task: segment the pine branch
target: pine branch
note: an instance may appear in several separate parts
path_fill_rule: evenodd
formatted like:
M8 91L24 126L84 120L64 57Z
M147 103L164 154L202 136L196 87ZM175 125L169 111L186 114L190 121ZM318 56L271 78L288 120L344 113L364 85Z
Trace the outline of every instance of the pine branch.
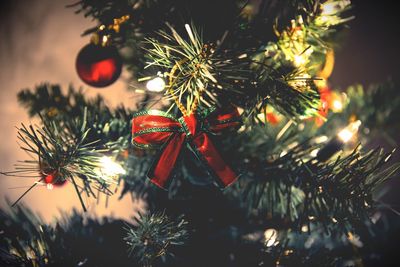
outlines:
M127 173L119 175L120 180L124 180L121 197L131 191L136 197L144 195L149 189L145 179L144 178L151 163L153 153L149 152L139 151L131 146L130 142L131 134L131 115L133 111L120 107L115 110L109 109L105 104L104 99L99 96L93 99L86 98L81 90L77 91L74 88L70 87L67 93L62 93L61 88L57 85L43 84L38 86L33 90L24 90L19 93L18 98L21 104L27 108L31 116L42 114L45 121L51 121L53 126L63 129L65 124L70 124L69 131L72 136L80 135L80 128L73 125L68 121L74 120L78 120L83 117L85 109L87 110L86 125L91 127L85 138L85 143L90 143L94 148L102 150L106 148L101 158L106 154L116 154L116 160L120 161ZM36 170L35 174L40 173Z
M283 156L272 162L265 165L259 170L252 168L252 173L243 178L237 187L244 188L244 199L249 210L258 212L268 211L271 215L286 218L293 222L295 228L314 221L321 223L326 227L333 223L338 225L342 231L346 232L359 222L368 218L369 211L374 205L372 193L376 187L397 174L400 168L400 163L385 167L392 153L385 154L380 150L373 150L366 153L360 153L357 149L349 155L327 163L323 163L309 156L316 147L309 144L304 144L296 147Z
M389 80L379 84L372 85L367 88L363 88L361 85L351 86L346 90L348 105L347 103L346 108L341 114L335 114L331 117L332 121L339 120L343 120L344 116L351 117L349 116L354 115L363 122L365 128L370 129L374 134L364 135L372 140L374 135L379 135L384 131L391 135L395 139L398 128L398 121L400 109L400 97L398 93L399 84Z
M331 42L333 34L340 26L352 18L341 18L344 12L350 8L349 1L337 1L333 0L322 3L318 1L309 1L308 8L304 8L305 14L305 20L302 15L297 15L296 20L291 20L291 25L279 32L275 24L275 31L278 38L276 42L269 41L267 45L263 46L257 51L250 54L253 62L253 67L259 74L257 83L268 88L264 90L262 105L255 105L249 114L259 114L266 104L270 104L281 113L292 119L296 119L296 117L310 117L318 115L317 111L320 105L318 91L316 87L313 83L320 78L312 78L319 75L324 63L326 54L333 48ZM304 85L298 85L299 81L303 81ZM278 87L278 90L269 89ZM239 34L247 34L243 32Z
M176 220L171 220L163 213L156 213L144 215L139 214L139 218L135 218L137 226L133 227L129 226L125 229L127 233L125 240L129 248L129 253L134 254L135 258L145 266L151 266L156 259L160 257L164 258L166 256L174 256L170 251L170 246L179 246L184 244L188 237L187 222L181 218L177 218Z
M397 123L400 112L400 98L397 93L399 87L398 83L388 80L388 81L366 87L359 85L350 86L343 92L333 92L333 94L340 95L340 100L341 108L340 112L329 112L325 123L320 127L315 127L314 123L303 121L304 130L298 132L298 142L317 136L325 136L330 137L333 133L346 126L350 120L360 120L362 124L358 134L359 140L366 146L373 144L378 139L385 139L391 147L397 147L398 143L396 139L399 128Z
M257 116L257 109L262 109L266 103L275 106L286 115L293 118L315 114L319 103L319 95L312 78L308 78L293 71L272 70L266 67L259 67L259 62L255 62L247 54L224 50L220 51L211 44L204 44L198 32L186 26L190 41L186 41L171 27L172 35L163 32L159 33L166 42L162 43L155 39L147 39L151 47L147 50L150 61L147 66L157 66L159 72L164 73L165 78L169 80L166 93L168 97L174 96L187 106L191 104L194 98L201 94L201 101L207 106L226 105L232 103L244 109L244 116ZM153 77L146 77L141 80L146 80Z
M57 266L110 266L115 265L124 267L133 266L141 266L131 261L127 252L123 237L125 233L123 228L125 222L106 218L101 219L103 220L92 219L79 213L75 210L69 214L62 214L62 216L55 225L51 224L46 225L41 218L23 205L21 205L7 212L0 209L0 265L9 267L24 266L34 267Z
M95 196L93 190L97 190L106 194L110 194L109 185L115 183L111 177L101 174L103 153L109 151L104 148L99 148L95 141L88 141L87 137L90 131L87 126L86 108L82 119L70 119L62 122L58 122L58 125L53 121L41 117L42 127L36 129L33 125L26 126L23 124L18 130L18 137L21 142L21 149L25 151L31 156L32 160L26 160L16 166L14 171L6 172L1 174L22 177L37 177L38 181L34 185L38 183L44 182L52 184L61 184L68 180L73 182L84 210L85 206L80 195L83 191L89 196ZM49 175L53 175L51 181L45 181ZM76 180L80 181L78 186Z
M193 26L185 25L189 41L187 41L170 26L171 35L165 32L158 32L163 40L161 42L154 38L147 39L150 48L146 49L149 61L147 67L155 67L164 74L165 78L169 81L167 88L166 95L168 98L175 97L188 106L190 106L194 98L201 94L201 100L205 105L210 106L217 104L217 99L218 91L227 90L232 87L232 84L241 80L246 79L245 69L241 70L231 61L220 58L216 53L216 48L214 44L204 42L201 35ZM150 77L142 78L143 81L152 78Z
M81 90L76 91L73 87L70 87L67 93L63 94L59 85L52 85L44 83L32 90L26 89L19 92L18 97L19 102L28 109L30 116L41 114L45 120L50 120L60 127L62 124L72 120L82 118L84 114L85 108L87 111L86 120L91 129L88 133L86 138L87 142L96 142L97 147L106 146L112 151L121 151L127 148L130 142L130 119L132 111L128 110L121 106L113 110L107 107L103 98L99 96L92 99L87 99ZM70 127L71 134L78 135L81 130L76 127Z
M174 29L172 36L162 31L161 36L166 40L159 42L152 32L157 29L166 28L162 24L166 21L176 26L177 13L185 9L186 4L180 4L164 1L155 3L138 1L133 3L121 1L115 3L107 1L96 3L89 1L82 1L77 4L91 16L104 20L109 10L119 11L123 10L128 13L137 12L131 16L136 18L152 14L152 20L145 19L140 23L132 21L130 25L147 36L152 47L147 55L150 60L150 64L157 67L151 75L157 72L164 73L164 77L168 79L172 69L179 63L179 73L176 78L173 90L183 103L190 104L194 97L201 91L205 91L202 101L206 105L228 105L232 103L244 109L245 115L250 117L250 121L254 121L258 111L267 103L272 105L281 112L292 119L300 117L315 115L319 102L319 94L311 82L315 79L305 75L309 71L293 68L280 67L282 59L274 57L272 66L268 61L269 53L264 60L259 58L266 51L274 54L274 48L261 48L262 53L254 52L259 45L241 48L234 45L241 42L240 40L251 33L246 29L230 38L227 45L223 37L219 40L202 40L193 27L190 41L185 41ZM317 51L317 47L323 46L322 41L312 44L322 35L328 32L326 28L345 22L339 17L348 5L343 1L328 1L327 5L334 6L335 13L324 14L323 19L318 19L323 12L319 1L294 1L289 5L296 10L295 4L301 4L306 10L307 25L302 25L302 34L307 35L307 43L298 42L303 47L300 52L297 44L296 56L305 55L313 49ZM278 40L278 45L287 57L293 40L289 37ZM243 8L243 2L236 3L238 16ZM307 85L293 84L292 80L304 80ZM137 42L126 41L127 44L141 43L141 40ZM205 51L210 51L209 56L203 57ZM157 16L162 11L168 15ZM310 69L316 68L313 63ZM130 32L138 32L132 28ZM233 22L240 23L240 19ZM322 48L326 52L326 45ZM262 21L259 17L256 22ZM205 29L206 33L211 29Z
M303 72L310 75L315 75L323 63L326 54L332 47L332 38L337 31L338 27L343 25L354 17L341 18L350 8L350 1L342 0L331 0L321 3L314 1L315 3L308 8L304 8L302 16L299 11L295 19L291 19L291 24L279 32L278 25L274 25L275 33L278 38L276 42L269 42L265 47L261 48L259 53L256 55L256 59L275 69L281 68L286 66L303 69Z

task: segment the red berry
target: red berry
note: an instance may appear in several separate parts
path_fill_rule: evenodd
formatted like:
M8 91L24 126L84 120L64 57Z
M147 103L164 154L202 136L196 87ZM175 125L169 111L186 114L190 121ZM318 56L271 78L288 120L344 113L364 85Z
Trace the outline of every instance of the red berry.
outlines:
M65 184L66 180L61 178L56 171L55 171L48 174L42 173L43 181L47 184L51 184L55 186L60 186L64 184Z

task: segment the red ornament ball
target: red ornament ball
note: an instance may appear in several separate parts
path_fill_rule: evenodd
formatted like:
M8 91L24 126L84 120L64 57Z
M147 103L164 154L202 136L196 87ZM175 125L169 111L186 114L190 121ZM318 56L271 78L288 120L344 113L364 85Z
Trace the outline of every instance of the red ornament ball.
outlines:
M50 184L56 186L61 186L65 184L66 182L66 180L59 176L57 171L52 171L54 172L46 173L43 172L41 175L44 182L45 183L48 185Z
M76 60L76 69L79 76L85 83L91 86L100 88L110 85L116 81L119 77L121 73L122 67L122 60L115 46L105 46L97 45L90 43L81 49L79 53Z

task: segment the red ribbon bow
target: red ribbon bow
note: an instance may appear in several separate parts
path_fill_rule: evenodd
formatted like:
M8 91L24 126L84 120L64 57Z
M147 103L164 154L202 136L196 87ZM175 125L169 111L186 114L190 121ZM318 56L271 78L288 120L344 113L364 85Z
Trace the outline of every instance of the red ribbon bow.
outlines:
M222 114L211 113L211 116L204 116L204 118L193 114L176 119L169 114L160 111L154 110L139 112L134 115L132 128L133 138L132 143L137 146L142 147L154 147L163 146L158 159L149 171L148 176L153 183L162 188L166 188L170 180L172 172L184 143L186 143L196 155L206 166L212 176L216 178L217 184L223 188L233 183L238 177L223 159L211 141L207 133L216 133L224 129L238 125L239 121L239 114L236 108L232 111Z

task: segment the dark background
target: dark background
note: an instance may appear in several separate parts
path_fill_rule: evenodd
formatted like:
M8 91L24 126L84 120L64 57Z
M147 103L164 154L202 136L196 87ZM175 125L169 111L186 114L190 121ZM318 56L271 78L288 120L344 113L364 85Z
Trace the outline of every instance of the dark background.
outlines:
M398 82L400 75L400 54L399 49L400 31L398 1L383 1L356 0L352 1L354 6L352 12L356 18L349 23L349 28L346 33L342 47L337 53L335 69L331 77L332 84L343 87L356 83L361 83L365 85L372 83L378 83L390 77Z

